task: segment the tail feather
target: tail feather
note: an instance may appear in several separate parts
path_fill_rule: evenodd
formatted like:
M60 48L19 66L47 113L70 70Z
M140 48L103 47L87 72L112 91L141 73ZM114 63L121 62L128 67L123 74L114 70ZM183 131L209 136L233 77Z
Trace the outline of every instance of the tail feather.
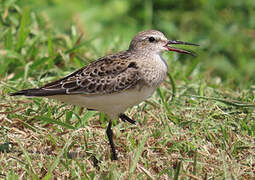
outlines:
M66 93L65 89L52 90L48 90L39 88L35 88L31 89L27 89L15 92L16 93L11 93L10 96L18 96L22 95L27 96L37 96L41 97L46 96L51 96L55 95L64 94Z

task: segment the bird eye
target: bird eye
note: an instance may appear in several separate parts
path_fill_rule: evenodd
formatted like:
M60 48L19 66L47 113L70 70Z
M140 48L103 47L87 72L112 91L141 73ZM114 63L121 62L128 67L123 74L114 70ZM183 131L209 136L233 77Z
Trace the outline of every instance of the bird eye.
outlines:
M155 38L153 37L149 37L149 42L155 42Z

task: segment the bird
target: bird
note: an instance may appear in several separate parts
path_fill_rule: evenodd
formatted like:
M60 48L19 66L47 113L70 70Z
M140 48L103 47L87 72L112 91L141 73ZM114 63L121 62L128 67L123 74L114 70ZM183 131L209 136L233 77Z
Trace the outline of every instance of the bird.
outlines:
M157 30L146 30L138 33L132 40L127 50L104 56L68 75L58 80L46 84L38 88L27 89L18 91L9 95L14 96L21 96L44 97L57 100L69 104L76 105L87 108L89 110L94 110L105 113L108 117L108 124L106 132L111 150L111 157L114 161L118 159L113 139L112 122L115 118L119 118L124 121L134 124L136 122L123 113L129 108L140 103L150 97L164 80L168 71L168 65L161 55L165 52L170 51L196 56L192 51L190 51L174 47L172 45L187 45L198 46L198 44L190 43L177 40L168 40L164 34Z

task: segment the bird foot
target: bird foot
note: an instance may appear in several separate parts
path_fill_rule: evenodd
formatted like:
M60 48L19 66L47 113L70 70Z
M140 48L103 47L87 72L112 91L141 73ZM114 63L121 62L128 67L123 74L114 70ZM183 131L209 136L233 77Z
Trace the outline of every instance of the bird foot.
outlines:
M133 120L124 114L122 112L120 115L119 113L119 117L123 122L127 122L126 121L132 124L136 124L136 121Z

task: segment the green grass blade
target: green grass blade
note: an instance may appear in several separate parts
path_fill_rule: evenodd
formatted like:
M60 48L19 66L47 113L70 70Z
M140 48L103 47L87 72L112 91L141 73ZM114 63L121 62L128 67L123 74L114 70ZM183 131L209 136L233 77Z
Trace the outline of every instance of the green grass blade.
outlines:
M51 119L51 118L39 116L36 116L35 118L42 121L49 123L56 124L64 127L68 129L76 129L76 128L70 125L63 122Z
M198 155L197 148L194 153L194 157L193 166L193 175L196 175L197 163L197 153Z
M171 101L173 101L175 97L176 93L176 85L174 79L170 73L168 71L167 76L169 77L172 88L172 94Z
M13 37L11 28L9 28L7 34L5 41L5 45L6 49L10 49L8 50L12 49L13 45Z
M212 100L221 102L227 105L230 105L238 107L248 107L255 108L255 104L250 104L239 102L237 102L229 100L219 98L211 97L202 96L190 95L185 95L188 96L198 98L209 100Z
M60 159L64 154L66 150L69 146L71 144L72 138L73 137L75 132L73 132L70 137L66 144L65 145L57 156L55 160L50 167L47 173L44 177L43 180L47 180L51 179L53 170L54 170L59 163Z
M44 64L52 58L46 57L42 57L44 58L41 58L35 61L31 64L31 69L34 69L38 67L39 66L43 65Z
M159 89L158 87L157 91L160 97L162 102L163 102L163 104L167 111L169 115L171 115L171 111L167 102L166 101L165 97L160 87Z
M137 151L135 158L129 172L129 179L132 179L132 176L137 165L139 159L143 151L145 143L148 137L148 134L145 134L142 139Z
M25 149L21 143L21 141L20 140L16 138L15 140L16 140L24 155L25 160L27 163L32 172L33 173L29 175L32 177L35 175L36 175L36 170L35 172L34 167L30 158L27 151Z
M179 161L178 163L177 161L177 166L175 172L175 174L173 180L178 180L178 178L180 174L181 165L181 161Z
M191 65L189 65L187 70L186 73L186 78L188 78L194 71L199 63L199 58L193 58L192 61Z
M23 12L21 20L19 29L18 34L17 44L16 49L17 52L20 52L21 48L22 48L25 41L29 33L29 29L28 26L30 22L30 11L29 9L25 9Z

